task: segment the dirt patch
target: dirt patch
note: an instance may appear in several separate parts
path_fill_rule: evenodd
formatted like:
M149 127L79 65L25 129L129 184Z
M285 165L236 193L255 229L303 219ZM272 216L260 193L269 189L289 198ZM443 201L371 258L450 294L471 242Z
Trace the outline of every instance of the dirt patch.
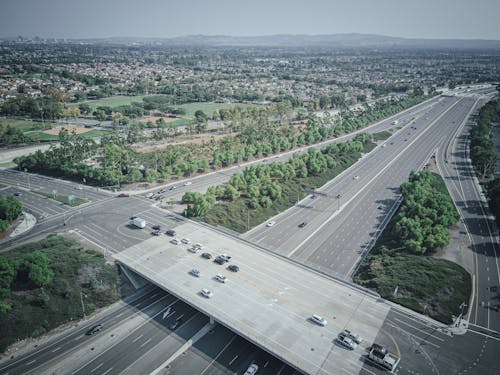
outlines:
M230 134L204 134L194 135L176 136L174 141L170 140L156 141L147 143L143 143L134 147L135 151L143 153L148 153L163 150L171 146L180 145L188 145L192 144L201 145L204 143L208 143L212 138L216 141L228 136L230 137L234 137L239 133L232 133Z
M157 116L145 116L139 119L139 121L143 123L151 122L154 123L160 119L163 119L166 123L174 121L180 119L175 117Z
M92 129L82 127L74 126L62 126L60 127L55 127L51 129L43 131L44 134L53 135L58 135L59 133L62 129L66 129L70 134L74 132L74 133L79 134L85 133L91 131Z

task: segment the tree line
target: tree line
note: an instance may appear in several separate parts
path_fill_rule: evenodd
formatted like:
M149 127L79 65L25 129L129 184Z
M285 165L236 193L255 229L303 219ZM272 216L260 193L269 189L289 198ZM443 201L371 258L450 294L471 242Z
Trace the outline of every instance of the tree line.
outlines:
M493 148L492 133L492 123L500 121L500 100L496 99L485 104L480 111L476 123L471 128L469 137L470 139L470 154L473 166L478 173L484 178L490 177L494 170L497 158Z
M450 237L448 228L458 222L459 215L445 187L443 192L442 183L435 174L428 171L423 171L418 173L412 172L408 182L402 184L400 188L403 196L403 201L396 216L394 230L402 245L408 252L416 254L427 254L448 245Z
M371 135L361 134L355 137L353 141L332 144L323 148L319 151L310 147L306 153L293 155L289 161L282 163L261 164L248 167L241 173L234 174L225 186L210 186L205 194L194 192L186 192L181 200L188 205L184 213L188 217L204 216L218 201L225 201L232 202L242 197L246 199L248 208L253 209L270 207L274 202L282 198L284 188L283 184L287 182L320 175L333 169L351 154L362 152L366 143L371 142Z
M23 206L19 199L13 195L9 195L5 197L0 196L0 233L6 232L11 223L19 217L23 211Z

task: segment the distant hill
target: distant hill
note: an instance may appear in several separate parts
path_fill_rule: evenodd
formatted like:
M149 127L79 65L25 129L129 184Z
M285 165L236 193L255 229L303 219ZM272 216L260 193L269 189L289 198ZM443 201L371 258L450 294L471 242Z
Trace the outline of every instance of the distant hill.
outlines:
M171 46L234 46L287 47L308 47L359 48L416 48L463 49L500 50L500 40L468 39L418 39L394 37L378 35L351 33L353 34L307 35L302 34L296 35L289 34L260 36L192 35L170 38L146 38L124 37L81 39L65 39L64 42L117 44L138 45L153 44Z

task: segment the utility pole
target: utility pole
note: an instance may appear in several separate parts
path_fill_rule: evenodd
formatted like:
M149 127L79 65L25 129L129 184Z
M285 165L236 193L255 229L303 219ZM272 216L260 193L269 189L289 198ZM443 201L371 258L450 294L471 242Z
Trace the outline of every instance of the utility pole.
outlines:
M25 168L24 167L24 172L25 172L27 177L28 189L31 190L30 186L30 182L28 170Z
M337 210L340 210L340 200L342 196L340 195L342 194L339 194L335 197L337 198L338 206Z
M249 229L249 225L250 219L249 214L249 210L247 207L247 232Z

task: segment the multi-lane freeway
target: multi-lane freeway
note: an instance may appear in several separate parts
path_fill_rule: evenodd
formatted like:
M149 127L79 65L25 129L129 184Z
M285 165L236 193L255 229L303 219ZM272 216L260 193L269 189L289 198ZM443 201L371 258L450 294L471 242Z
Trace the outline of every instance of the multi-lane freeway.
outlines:
M470 310L468 331L465 335L454 335L433 322L396 307L391 307L375 339L402 356L397 373L469 373L494 374L495 354L499 349L497 299L495 285L499 287L495 223L485 215L487 211L467 160L466 134L471 123L464 122L484 101L484 89L462 95L437 98L399 115L400 123L395 127L392 118L371 128L373 132L392 128L396 133L371 153L317 192L275 219L274 227L260 226L243 236L248 240L334 276L348 279L394 208L398 197L397 187L407 178L409 171L421 168L433 153L462 215L474 260L474 297ZM148 229L154 224L161 224L163 228L172 228L182 224L176 216L152 206L154 202L143 197L117 198L91 188L44 178L17 172L3 171L0 176L4 192L21 191L23 203L41 221L24 239L64 228L110 253L119 253L150 238L149 230L134 230L127 225L130 216L138 214L148 221ZM38 348L31 357L15 358L9 363L9 373L25 373L27 367L31 373L76 371L80 373L138 373L155 369L200 331L209 318L181 301L176 302L189 317L173 334L169 328L170 316L155 315L168 307L164 303L175 297L153 297L157 307L136 307L133 314L142 315L147 323L143 325L136 320L126 333L120 336L122 323L105 323L109 330L92 337L82 337L87 325L74 336L73 346ZM292 369L226 328L216 325L210 333L205 335L191 347L185 348L185 355L173 358L167 367L170 373L240 373L252 360L265 365L258 373L293 373ZM37 189L60 194L85 193L90 202L76 209L54 204L51 200L35 197L27 190L38 185ZM239 167L195 179L190 187L177 183L178 189L167 190L166 197L175 197L192 188L203 190L209 183L226 181ZM377 373L381 370L367 363L358 370L364 374ZM352 373L350 369L339 366L338 373ZM276 161L290 157L290 153L277 157ZM303 229L297 226L302 222L308 223ZM83 360L75 362L75 352ZM80 340L87 343L78 348ZM109 337L120 337L115 342Z

